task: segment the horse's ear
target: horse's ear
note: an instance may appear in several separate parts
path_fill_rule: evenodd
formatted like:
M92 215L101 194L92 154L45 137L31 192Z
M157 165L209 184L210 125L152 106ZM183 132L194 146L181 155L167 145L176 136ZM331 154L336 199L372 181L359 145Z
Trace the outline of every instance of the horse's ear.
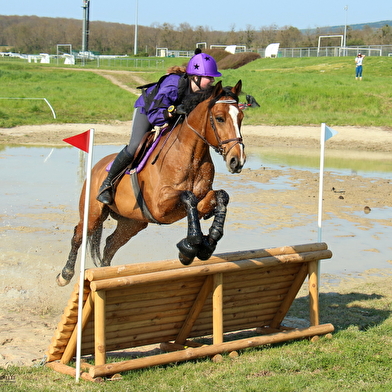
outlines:
M218 96L221 92L223 90L222 85L222 81L219 81L214 87L213 91L211 95L211 98L214 98Z
M238 96L240 95L242 87L242 80L239 80L235 86L232 90L233 93Z

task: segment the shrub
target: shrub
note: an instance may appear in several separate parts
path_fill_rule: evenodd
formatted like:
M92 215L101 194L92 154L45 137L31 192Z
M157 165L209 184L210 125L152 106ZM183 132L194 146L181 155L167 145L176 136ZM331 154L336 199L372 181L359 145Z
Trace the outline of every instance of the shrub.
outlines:
M256 53L250 52L245 52L243 53L229 54L222 59L223 60L218 61L218 68L222 70L227 69L236 69L241 67L255 60L260 58L260 55Z

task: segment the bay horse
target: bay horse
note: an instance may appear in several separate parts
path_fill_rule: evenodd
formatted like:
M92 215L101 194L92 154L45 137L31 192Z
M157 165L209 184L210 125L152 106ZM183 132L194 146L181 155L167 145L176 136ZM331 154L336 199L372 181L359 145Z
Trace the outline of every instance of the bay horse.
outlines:
M188 219L187 236L177 244L180 262L188 266L196 256L204 261L210 258L223 234L223 229L229 197L225 190L212 190L215 171L210 152L210 147L223 157L229 172L240 173L246 160L240 128L244 116L238 105L238 99L242 85L241 79L234 87L224 87L219 81L209 92L209 96L201 99L186 113L181 116L182 120L161 137L153 153L148 159L144 168L137 175L135 184L126 173L118 182L113 205L107 206L96 200L99 188L107 174L106 169L109 163L113 161L115 154L104 157L92 168L87 236L94 265L109 266L116 252L139 232L147 227L149 223L171 224L185 217ZM73 277L78 250L82 243L85 192L87 187L85 182L81 193L79 205L80 220L74 230L68 259L61 273L57 277L57 283L61 286L68 284ZM102 256L100 250L100 245L103 229L103 224L109 215L118 222L112 234L107 237ZM214 217L208 235L203 235L201 228L200 219Z

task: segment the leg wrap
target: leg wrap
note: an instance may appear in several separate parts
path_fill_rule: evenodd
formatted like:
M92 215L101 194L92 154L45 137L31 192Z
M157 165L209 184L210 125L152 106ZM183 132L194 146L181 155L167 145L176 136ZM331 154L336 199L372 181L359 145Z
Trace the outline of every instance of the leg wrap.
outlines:
M202 241L202 235L200 222L197 209L198 200L194 194L190 191L186 191L181 194L180 199L185 206L187 211L188 224L187 241L189 244L194 245L200 244Z

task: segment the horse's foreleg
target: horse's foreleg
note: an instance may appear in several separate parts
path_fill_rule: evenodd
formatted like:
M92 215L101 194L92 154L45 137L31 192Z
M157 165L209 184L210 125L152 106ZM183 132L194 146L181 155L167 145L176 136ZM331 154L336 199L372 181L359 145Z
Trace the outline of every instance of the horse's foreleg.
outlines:
M220 190L216 192L216 206L213 211L214 219L212 224L209 230L209 235L203 238L203 242L197 254L197 257L202 260L208 260L212 254L215 250L217 243L223 236L224 225L227 211L227 207L229 200L229 196L226 191Z
M82 228L83 224L80 222L74 229L74 234L71 241L71 250L68 257L67 261L61 273L57 275L56 281L59 286L64 286L68 284L71 280L74 275L75 269L75 265L77 257L78 251L82 243Z
M177 245L179 251L179 258L182 264L189 265L197 254L199 250L200 245L203 240L203 236L199 219L199 215L197 207L199 201L193 193L189 191L186 191L181 194L180 199L184 205L186 209L188 222L188 228L187 237L180 241Z

